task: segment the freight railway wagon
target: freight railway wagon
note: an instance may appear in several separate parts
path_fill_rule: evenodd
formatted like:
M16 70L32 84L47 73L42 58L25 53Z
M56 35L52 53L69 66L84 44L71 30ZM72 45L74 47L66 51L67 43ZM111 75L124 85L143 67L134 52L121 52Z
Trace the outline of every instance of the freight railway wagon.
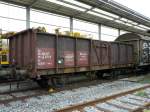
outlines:
M10 64L15 65L16 69L26 70L28 75L32 78L37 79L43 79L45 80L44 76L45 77L49 76L49 78L57 76L60 76L68 74L73 74L73 73L77 74L82 72L83 73L89 73L93 72L92 74L97 71L97 73L102 73L105 71L107 71L119 68L125 68L132 67L133 65L133 47L132 45L115 42L108 42L89 39L86 39L61 35L47 33L43 33L37 32L38 31L32 29L28 29L28 30L23 31L16 34L10 37L9 36L10 44Z
M133 45L134 49L134 63L137 68L149 68L150 62L150 37L140 35L133 33L128 33L124 34L120 36L115 40L119 42L129 43Z

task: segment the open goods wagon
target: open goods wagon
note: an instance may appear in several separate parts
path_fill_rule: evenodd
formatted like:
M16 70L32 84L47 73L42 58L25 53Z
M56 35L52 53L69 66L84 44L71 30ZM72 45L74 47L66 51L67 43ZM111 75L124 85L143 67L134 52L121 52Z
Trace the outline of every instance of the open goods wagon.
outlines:
M128 43L132 44L134 48L134 60L135 66L140 67L148 67L149 64L150 66L150 38L146 36L138 35L140 34L131 33L128 33L121 35L115 40L121 42Z
M17 69L25 69L30 77L35 78L38 76L46 75L50 76L73 73L82 72L100 71L107 70L111 70L117 68L124 68L133 66L133 47L132 45L115 42L108 42L89 39L77 38L68 36L52 34L48 33L42 33L32 29L28 29L28 30L23 31L16 34L10 37L9 36L10 42L10 64L15 65Z

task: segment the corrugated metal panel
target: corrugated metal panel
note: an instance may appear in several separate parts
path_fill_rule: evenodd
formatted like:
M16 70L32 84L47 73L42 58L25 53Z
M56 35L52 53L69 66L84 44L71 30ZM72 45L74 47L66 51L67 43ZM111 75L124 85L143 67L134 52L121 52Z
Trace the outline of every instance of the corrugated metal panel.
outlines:
M74 67L75 65L75 51L74 53L75 47L75 42L73 38L68 38L64 36L61 37L57 39L59 40L58 43L58 60L63 61L61 64L60 62L58 67L62 68L63 67Z
M126 46L122 44L120 44L119 47L119 55L120 53L119 60L119 64L123 65L124 64L128 63L127 59Z
M94 40L96 41L93 41L92 56L93 57L92 60L93 65L100 65L101 66L105 65L109 65L109 43L108 42L98 41Z
M15 64L19 67L24 67L28 65L28 66L32 65L33 66L34 57L33 46L34 43L32 42L34 41L33 38L34 38L33 35L34 32L33 32L29 30L27 32L19 34L20 35L16 35L10 38L10 60L11 64Z
M91 41L84 39L78 39L77 42L77 46L76 44L77 48L77 66L88 66L89 64L89 49L90 43L89 42Z
M119 63L119 46L118 48L119 44L117 43L111 43L111 62L113 66L117 66Z
M117 43L113 42L112 44L111 42L111 60L112 66L118 66L131 64L135 61L132 60L134 59L133 56L133 46L131 45L121 43Z
M43 34L37 33L37 37L36 42L37 42L36 49L37 54L36 52L37 57L36 64L38 69L42 69L55 68L55 57L56 59L55 54L55 36L53 35Z
M101 42L101 59L102 65L109 65L110 63L109 62L110 58L109 53L110 55L110 50L109 46L110 48L109 43L105 42Z
M134 52L133 54L134 50L133 52L133 46L129 45L131 46L127 46L127 51L128 57L127 55L128 59L128 63L130 64L134 63Z

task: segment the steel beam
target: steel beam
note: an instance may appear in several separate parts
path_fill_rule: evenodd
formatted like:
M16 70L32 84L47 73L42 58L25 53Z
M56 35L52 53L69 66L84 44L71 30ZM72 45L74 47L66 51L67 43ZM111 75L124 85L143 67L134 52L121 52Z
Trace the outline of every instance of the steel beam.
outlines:
M33 2L29 5L30 9L34 4L38 2L38 0L33 0Z

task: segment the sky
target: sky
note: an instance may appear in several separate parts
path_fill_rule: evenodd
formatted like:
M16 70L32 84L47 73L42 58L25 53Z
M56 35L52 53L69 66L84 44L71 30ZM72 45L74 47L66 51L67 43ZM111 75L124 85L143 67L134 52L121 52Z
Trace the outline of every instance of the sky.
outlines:
M145 16L149 17L150 19L150 0L113 0L115 1L122 4L123 5L128 7L140 13Z

